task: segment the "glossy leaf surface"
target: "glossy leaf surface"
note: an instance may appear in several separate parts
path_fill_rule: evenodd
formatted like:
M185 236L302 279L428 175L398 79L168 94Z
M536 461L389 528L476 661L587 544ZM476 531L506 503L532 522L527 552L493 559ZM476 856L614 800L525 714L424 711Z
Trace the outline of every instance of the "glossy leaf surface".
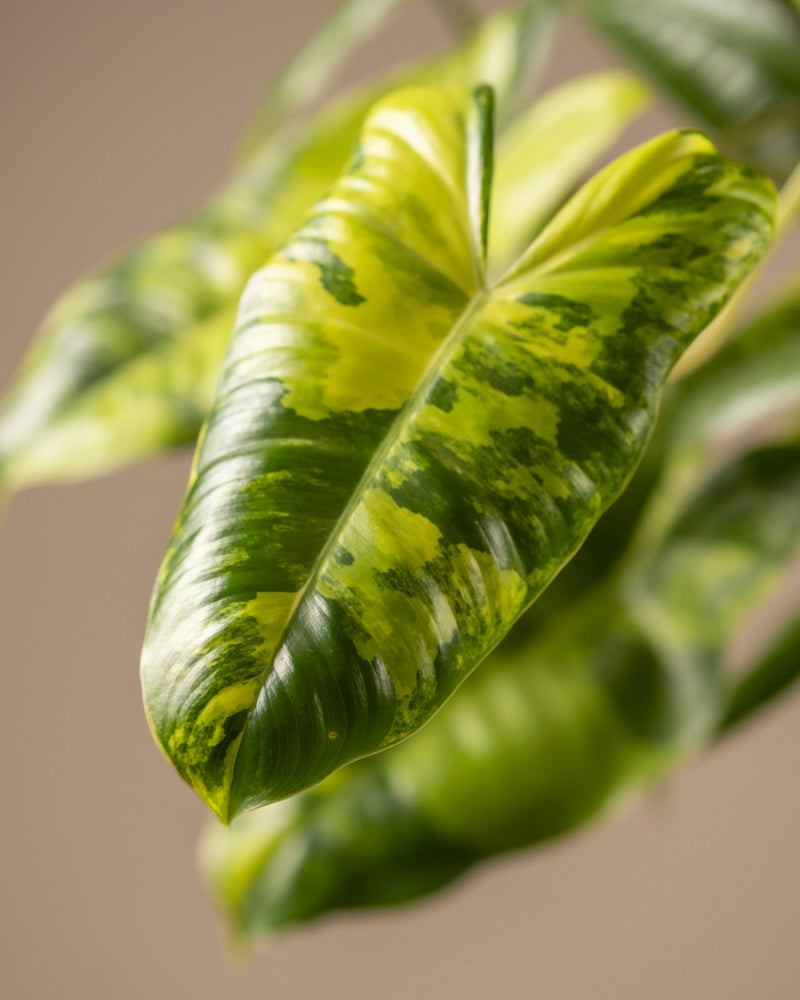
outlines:
M601 26L649 73L717 130L721 147L731 154L768 170L777 181L783 181L800 158L800 15L782 0L595 0L591 8Z
M300 130L291 127L264 141L239 169L226 188L192 219L127 251L103 270L79 282L54 305L0 412L0 491L9 491L39 482L93 475L133 459L194 440L208 408L238 299L249 275L264 262L335 179L352 148L367 109L378 97L402 82L432 81L470 85L485 81L495 86L502 107L514 105L529 62L535 62L540 41L547 41L551 4L540 1L502 11L487 20L464 44L447 55L390 76L343 97L317 115Z
M248 285L190 485L155 591L142 668L147 706L156 737L179 771L223 819L312 785L344 763L403 739L427 720L565 563L631 475L647 439L663 382L681 351L717 311L762 251L771 230L775 192L762 176L724 160L696 133L676 133L654 140L605 169L570 201L499 284L487 291L483 281L492 147L484 98L475 103L448 91L412 90L381 103L369 117L350 167L298 233Z

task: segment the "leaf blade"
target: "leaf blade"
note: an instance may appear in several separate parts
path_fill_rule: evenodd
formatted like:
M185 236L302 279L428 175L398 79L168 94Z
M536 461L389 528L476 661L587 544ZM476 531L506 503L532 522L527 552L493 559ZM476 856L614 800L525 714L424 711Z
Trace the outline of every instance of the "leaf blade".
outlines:
M713 154L705 139L669 135L625 156L563 210L507 279L490 292L481 291L472 266L475 236L470 220L468 185L469 115L454 94L419 89L385 100L370 117L350 169L292 242L250 283L182 516L157 585L142 670L154 731L180 771L223 818L313 784L339 765L403 738L422 724L495 644L581 543L592 524L625 485L646 442L661 386L672 363L754 262L770 232L775 193L764 179ZM373 371L351 352L367 328L377 346ZM305 332L273 340L295 311ZM410 367L396 366L397 344L415 343ZM408 323L399 303L413 289L415 321ZM631 182L646 166L649 202ZM286 493L287 475L306 512L305 520ZM598 189L606 190L606 211L596 207Z

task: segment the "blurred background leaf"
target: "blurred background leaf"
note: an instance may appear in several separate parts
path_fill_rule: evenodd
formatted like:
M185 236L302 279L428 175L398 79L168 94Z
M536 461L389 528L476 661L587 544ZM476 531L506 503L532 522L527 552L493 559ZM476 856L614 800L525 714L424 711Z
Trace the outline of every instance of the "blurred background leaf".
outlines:
M730 155L764 169L779 183L783 182L800 159L800 15L784 0L590 0L590 10L598 26L659 84L711 126L719 147Z

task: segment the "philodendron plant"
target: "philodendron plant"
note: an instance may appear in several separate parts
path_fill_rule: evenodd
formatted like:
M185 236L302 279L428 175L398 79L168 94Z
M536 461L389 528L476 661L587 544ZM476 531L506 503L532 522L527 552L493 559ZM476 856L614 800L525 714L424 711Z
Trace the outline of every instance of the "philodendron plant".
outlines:
M540 62L559 4L544 0L504 9L476 27L454 51L356 90L297 124L285 120L320 91L345 52L400 2L349 0L293 63L263 104L230 184L194 220L142 244L71 290L54 308L0 416L0 486L5 490L104 471L198 438L189 484L155 588L142 658L145 707L157 742L180 774L217 815L202 842L203 873L237 933L249 939L335 908L395 903L432 891L483 859L560 835L662 779L786 688L800 671L800 610L783 594L800 542L800 273L780 299L731 337L750 273L800 207L800 174L791 168L800 146L800 15L784 0L738 3L733 13L703 0L587 4L595 21L708 121L731 160L691 127L656 136L580 181L648 101L648 87L628 72L612 71L569 80L520 111L528 67ZM749 85L715 94L702 39L723 63L747 65ZM679 60L667 36L677 26L693 43ZM777 601L790 609L740 641ZM741 27L749 6L758 30Z

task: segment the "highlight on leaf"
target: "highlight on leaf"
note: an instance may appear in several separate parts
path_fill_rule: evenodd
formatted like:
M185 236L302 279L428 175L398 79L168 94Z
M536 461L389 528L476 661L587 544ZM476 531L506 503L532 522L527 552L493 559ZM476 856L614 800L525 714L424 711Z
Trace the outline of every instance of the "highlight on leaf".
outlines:
M505 277L487 285L485 236L492 164L487 93L412 88L386 98L370 113L348 168L294 236L248 284L185 500L155 590L141 668L152 731L179 772L222 819L311 786L344 764L406 738L433 715L569 559L632 475L645 446L671 366L754 265L771 235L775 191L762 174L719 157L707 139L692 131L667 134L624 155L586 184L551 221Z

